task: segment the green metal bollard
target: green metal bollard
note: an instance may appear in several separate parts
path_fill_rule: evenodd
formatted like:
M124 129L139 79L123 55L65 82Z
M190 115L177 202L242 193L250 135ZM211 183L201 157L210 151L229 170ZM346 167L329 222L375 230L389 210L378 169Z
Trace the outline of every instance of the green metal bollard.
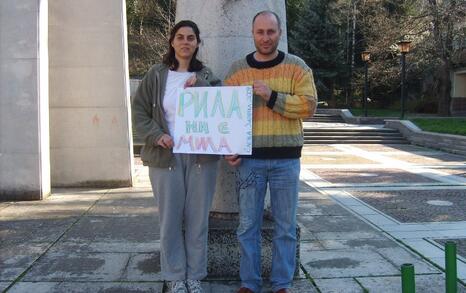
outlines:
M414 265L412 264L406 263L408 264L403 264L401 267L402 287L402 293L415 293L415 278Z
M457 293L457 264L456 247L456 243L452 241L447 241L445 245L445 268L446 278L445 276L446 282L446 293Z

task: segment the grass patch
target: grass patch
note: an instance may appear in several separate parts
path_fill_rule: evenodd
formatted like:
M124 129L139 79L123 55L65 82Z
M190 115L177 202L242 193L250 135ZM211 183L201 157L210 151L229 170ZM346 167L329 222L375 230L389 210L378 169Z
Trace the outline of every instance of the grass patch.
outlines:
M461 135L466 136L466 118L414 118L410 120L420 128L425 131L450 134Z

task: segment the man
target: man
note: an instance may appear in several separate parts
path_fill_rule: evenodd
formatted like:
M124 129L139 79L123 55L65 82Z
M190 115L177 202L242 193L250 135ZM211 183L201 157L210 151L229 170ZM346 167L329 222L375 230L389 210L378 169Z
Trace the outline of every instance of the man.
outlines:
M256 51L233 63L225 81L225 85L252 85L254 94L253 107L253 148L251 156L225 156L231 166L237 166L237 189L239 194L240 222L237 233L241 249L240 276L242 281L239 293L260 292L262 285L260 262L260 236L263 214L264 201L267 185L269 185L274 226L271 284L274 292L284 293L289 292L295 269L296 239L296 210L297 206L301 151L303 143L302 119L313 115L316 109L317 99L312 70L298 57L277 50L281 32L279 16L270 11L263 11L254 16L252 30Z

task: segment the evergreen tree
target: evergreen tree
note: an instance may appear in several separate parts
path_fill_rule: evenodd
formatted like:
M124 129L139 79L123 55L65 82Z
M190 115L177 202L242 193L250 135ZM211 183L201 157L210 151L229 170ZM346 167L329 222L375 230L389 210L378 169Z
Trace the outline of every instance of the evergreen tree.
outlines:
M332 107L336 106L335 88L341 86L344 79L345 66L344 55L344 40L345 36L340 22L338 21L341 19L337 0L308 0L304 2L303 9L299 12L294 26L290 31L289 41L290 47L290 51L303 58L306 62L313 70L317 86L319 98L327 100Z

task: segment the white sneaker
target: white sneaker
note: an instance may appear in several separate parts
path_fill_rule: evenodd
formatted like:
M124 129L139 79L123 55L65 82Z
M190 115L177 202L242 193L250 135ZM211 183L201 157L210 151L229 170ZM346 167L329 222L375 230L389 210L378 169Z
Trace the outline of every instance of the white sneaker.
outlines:
M201 283L199 280L187 280L186 283L188 290L189 293L202 293L204 292L202 288Z
M170 291L168 292L173 293L188 293L186 286L185 281L172 281L169 283Z

